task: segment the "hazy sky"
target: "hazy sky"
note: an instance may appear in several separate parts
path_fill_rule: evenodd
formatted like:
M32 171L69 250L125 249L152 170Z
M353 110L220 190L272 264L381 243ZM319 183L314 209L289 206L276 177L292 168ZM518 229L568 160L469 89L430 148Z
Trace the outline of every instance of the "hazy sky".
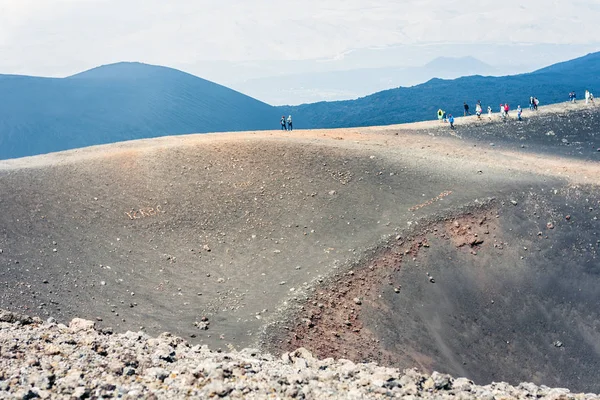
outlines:
M328 69L328 61L342 68L351 54L369 49L371 65L397 63L412 65L427 62L432 56L426 49L436 48L441 53L459 53L476 45L488 46L506 45L536 48L540 44L562 44L561 49L600 50L595 23L600 20L600 0L492 0L153 0L0 0L0 72L54 76L63 76L99 65L125 60L139 61L182 68L205 77L220 76L222 81L245 65L250 78L266 68L271 73L295 72L318 59L320 69ZM489 55L486 61L506 65L519 60L491 60ZM391 60L385 49L396 49L396 57ZM555 59L566 59L572 55L551 54Z

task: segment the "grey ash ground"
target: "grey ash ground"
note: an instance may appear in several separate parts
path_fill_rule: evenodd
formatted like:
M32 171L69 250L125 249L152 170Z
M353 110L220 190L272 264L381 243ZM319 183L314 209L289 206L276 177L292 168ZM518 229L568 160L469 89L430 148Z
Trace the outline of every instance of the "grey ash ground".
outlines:
M194 344L226 351L255 346L278 355L302 345L321 358L331 356L401 368L414 367L465 376L481 385L500 380L566 387L579 392L600 391L594 376L600 365L598 314L600 265L598 259L599 221L598 110L556 105L523 123L477 123L470 119L457 121L458 129L453 137L436 122L402 126L337 130L195 135L120 143L0 163L0 308L68 323L74 316L94 320L100 332L144 331L153 336L168 330Z
M287 350L305 346L320 357L348 358L357 361L373 361L402 369L417 366L427 371L442 371L458 376L467 376L481 384L493 381L521 382L529 380L554 386L563 386L582 391L600 391L597 376L599 359L597 350L600 316L597 306L600 297L597 288L600 284L598 219L600 215L600 191L584 187L545 195L514 196L504 202L494 201L484 207L473 208L459 217L447 217L426 225L420 234L399 239L375 256L366 268L354 269L333 281L329 290L318 290L288 334L283 346Z
M504 121L495 121L491 126L487 117L482 117L482 121L471 119L469 124L458 127L458 135L487 149L495 147L520 151L532 151L538 154L550 157L557 156L593 161L600 161L600 154L599 147L600 140L598 128L600 124L599 115L596 108L583 108L572 106L572 110L567 108L557 112L537 116L535 112L528 112L523 122L512 119Z

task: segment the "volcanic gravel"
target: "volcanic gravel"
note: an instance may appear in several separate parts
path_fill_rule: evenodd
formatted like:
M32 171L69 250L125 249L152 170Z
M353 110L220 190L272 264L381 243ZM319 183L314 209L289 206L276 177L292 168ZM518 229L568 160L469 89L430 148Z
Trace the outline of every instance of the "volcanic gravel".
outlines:
M41 398L74 399L90 398L165 399L222 397L256 399L279 398L345 399L382 398L490 399L509 398L598 399L594 394L573 394L567 389L553 389L528 383L512 386L502 382L479 387L470 380L437 373L426 375L413 370L400 371L371 364L356 364L348 360L316 359L306 350L301 348L277 358L251 349L228 353L210 351L206 346L192 345L180 338L165 332L155 339L142 332L127 332L123 334L113 334L96 330L94 321L75 319L67 326L50 321L43 324L40 320L0 310L0 334L0 399L16 398L27 399Z

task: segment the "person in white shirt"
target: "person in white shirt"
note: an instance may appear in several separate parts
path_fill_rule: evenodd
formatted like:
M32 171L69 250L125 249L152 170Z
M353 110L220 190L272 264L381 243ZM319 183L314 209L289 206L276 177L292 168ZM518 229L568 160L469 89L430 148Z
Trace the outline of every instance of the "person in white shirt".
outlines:
M482 108L482 107L479 101L478 101L476 105L476 114L479 120L480 118L481 120Z

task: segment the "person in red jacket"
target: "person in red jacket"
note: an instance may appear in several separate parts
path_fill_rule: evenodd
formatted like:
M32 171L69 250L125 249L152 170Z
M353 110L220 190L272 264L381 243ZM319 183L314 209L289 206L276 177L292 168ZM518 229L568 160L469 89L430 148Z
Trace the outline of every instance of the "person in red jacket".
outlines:
M504 112L506 117L510 116L509 115L509 112L510 108L507 102L505 105L504 103Z

